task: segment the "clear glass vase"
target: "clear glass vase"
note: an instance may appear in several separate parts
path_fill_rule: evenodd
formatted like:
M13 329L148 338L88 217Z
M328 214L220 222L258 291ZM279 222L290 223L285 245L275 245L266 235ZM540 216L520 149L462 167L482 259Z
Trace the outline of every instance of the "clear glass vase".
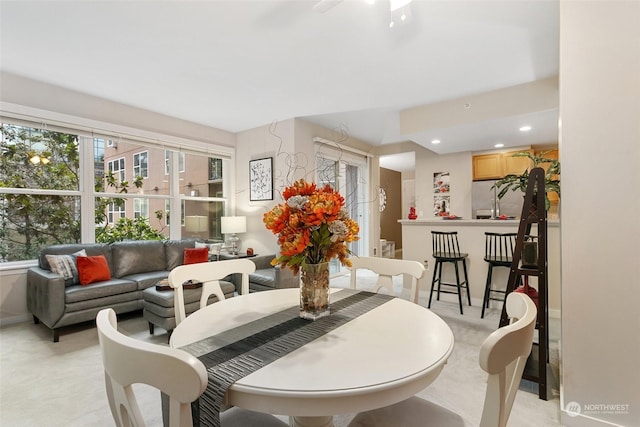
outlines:
M314 320L330 315L329 290L329 262L317 264L308 264L300 268L300 317L305 319Z

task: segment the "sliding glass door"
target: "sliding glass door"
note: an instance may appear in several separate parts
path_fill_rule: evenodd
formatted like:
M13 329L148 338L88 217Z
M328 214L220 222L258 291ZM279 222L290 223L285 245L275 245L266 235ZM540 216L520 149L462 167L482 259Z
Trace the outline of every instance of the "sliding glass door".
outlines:
M351 217L358 222L360 229L360 240L350 243L349 248L353 255L365 255L366 241L369 220L367 206L364 202L367 188L367 158L363 156L349 155L331 148L320 146L316 152L316 182L318 186L329 185L343 196L345 200L345 205ZM341 273L341 266L337 259L331 261L330 270L332 274Z

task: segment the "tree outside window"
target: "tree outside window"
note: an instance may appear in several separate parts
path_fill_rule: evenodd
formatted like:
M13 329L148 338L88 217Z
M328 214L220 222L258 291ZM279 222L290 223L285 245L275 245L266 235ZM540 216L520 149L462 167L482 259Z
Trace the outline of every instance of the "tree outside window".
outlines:
M0 262L37 258L42 246L60 243L80 242L80 236L79 169L78 136L69 134L1 123L2 139L0 143L0 188L54 190L53 194L5 193L0 194Z

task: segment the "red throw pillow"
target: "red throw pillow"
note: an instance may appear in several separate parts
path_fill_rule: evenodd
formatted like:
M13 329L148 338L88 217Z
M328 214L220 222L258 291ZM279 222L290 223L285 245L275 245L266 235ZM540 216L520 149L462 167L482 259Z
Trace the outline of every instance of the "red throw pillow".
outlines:
M87 285L92 283L111 279L111 273L106 259L104 255L97 256L79 256L76 258L79 277L79 281L81 285Z
M207 262L209 255L209 251L207 247L203 248L184 248L184 258L183 265L198 263Z

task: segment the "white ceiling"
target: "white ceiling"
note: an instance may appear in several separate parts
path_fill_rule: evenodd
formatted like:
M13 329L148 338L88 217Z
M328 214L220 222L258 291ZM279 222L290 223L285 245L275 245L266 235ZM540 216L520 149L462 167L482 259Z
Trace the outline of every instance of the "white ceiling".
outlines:
M318 2L270 0L256 1L2 1L0 5L0 66L2 70L108 99L233 132L237 132L297 116L332 129L345 128L350 135L376 146L411 140L437 153L488 150L498 141L507 147L557 142L557 109L538 111L404 135L400 131L400 112L404 109L468 97L553 76L558 74L558 1L451 1L412 1L410 18L406 24L389 29L389 0L377 0L373 6L361 0L343 0L321 14L312 7ZM534 129L525 136L516 130L523 124L531 124ZM397 170L408 169L406 155ZM433 138L443 141L437 146L430 145Z

